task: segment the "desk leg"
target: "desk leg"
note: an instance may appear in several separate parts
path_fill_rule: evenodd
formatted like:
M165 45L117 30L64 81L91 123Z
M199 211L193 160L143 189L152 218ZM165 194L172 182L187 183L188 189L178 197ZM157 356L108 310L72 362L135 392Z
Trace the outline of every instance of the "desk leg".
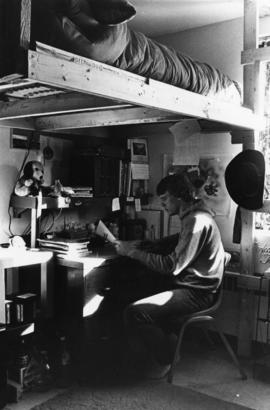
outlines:
M31 248L35 248L36 246L37 228L37 210L33 208L32 210L31 208Z
M42 263L40 268L41 270L40 277L41 281L40 285L41 291L41 308L42 316L47 317L51 317L53 313L53 299L54 277L54 267L53 258L47 262L43 263Z
M6 323L5 306L5 270L4 268L0 268L0 322L1 324L5 324Z

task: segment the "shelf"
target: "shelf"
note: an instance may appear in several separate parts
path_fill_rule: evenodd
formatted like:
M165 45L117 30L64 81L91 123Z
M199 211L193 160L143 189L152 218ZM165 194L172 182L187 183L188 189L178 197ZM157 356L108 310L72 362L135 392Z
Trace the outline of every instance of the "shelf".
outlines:
M39 205L39 197L29 196L22 197L14 195L11 196L10 206L15 207L13 208L30 209L37 209ZM68 197L64 197L60 196L62 197L42 197L41 209L49 209L68 208L70 205L70 200Z
M35 330L35 326L34 322L30 322L32 323L28 323L17 325L8 326L0 327L0 339L2 335L3 336L6 337L6 336L11 337L25 336L30 334L34 332Z

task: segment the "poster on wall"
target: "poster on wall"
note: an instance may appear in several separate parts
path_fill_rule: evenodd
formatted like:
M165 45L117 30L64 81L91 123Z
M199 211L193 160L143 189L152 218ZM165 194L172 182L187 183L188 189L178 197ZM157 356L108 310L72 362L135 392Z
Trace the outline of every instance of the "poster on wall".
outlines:
M215 158L201 158L199 163L200 171L208 176L205 183L201 188L200 193L202 197L205 201L208 206L214 211L216 215L225 216L229 216L231 207L231 200L228 194L225 183L224 174L227 165L230 160L230 158L224 156L220 156Z
M227 216L230 214L231 204L231 200L227 192L225 184L224 175L225 169L231 158L226 156L210 157L204 157L200 158L198 166L191 165L189 166L177 166L173 165L173 154L163 154L163 176L171 174L185 172L194 185L199 187L197 193L197 195L203 199L209 208L211 208L216 215L223 216ZM173 230L173 225L171 229Z

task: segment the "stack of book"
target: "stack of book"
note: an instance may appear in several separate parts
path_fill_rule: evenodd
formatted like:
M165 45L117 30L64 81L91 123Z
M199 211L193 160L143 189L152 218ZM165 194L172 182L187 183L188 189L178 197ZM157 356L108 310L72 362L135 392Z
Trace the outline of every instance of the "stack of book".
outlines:
M88 249L89 240L81 239L83 240L77 239L61 238L57 237L52 239L38 239L39 245L41 249L48 250L55 252L58 256L69 257L80 257L87 256L91 253Z

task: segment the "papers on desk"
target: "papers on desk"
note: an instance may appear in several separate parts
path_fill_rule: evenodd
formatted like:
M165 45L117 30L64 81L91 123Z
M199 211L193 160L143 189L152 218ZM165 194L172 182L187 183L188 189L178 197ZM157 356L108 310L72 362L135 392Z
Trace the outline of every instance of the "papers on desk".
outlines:
M99 236L106 240L107 240L112 243L116 240L116 238L107 227L100 219L99 222L97 226L96 231L95 233Z

